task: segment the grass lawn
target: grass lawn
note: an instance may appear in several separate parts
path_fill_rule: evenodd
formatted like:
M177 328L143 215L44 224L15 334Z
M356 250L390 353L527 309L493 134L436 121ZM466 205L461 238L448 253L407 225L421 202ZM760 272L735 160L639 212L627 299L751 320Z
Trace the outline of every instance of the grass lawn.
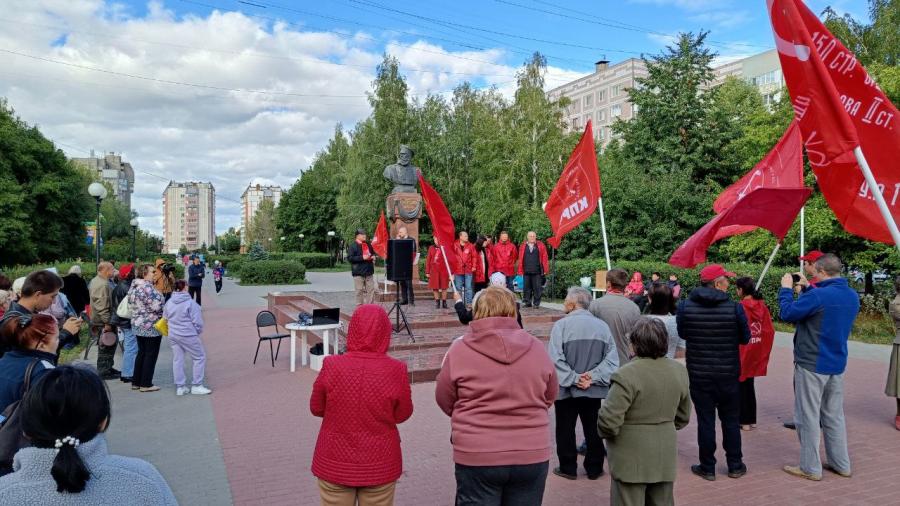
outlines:
M310 282L306 280L303 280L299 282L285 283L244 283L237 279L236 278L236 283L240 286L275 286L280 284L289 285L301 285L310 284Z
M66 364L82 357L85 349L89 340L89 336L87 326L84 326L79 336L80 338L80 343L76 346L69 350L64 350L60 353L59 364Z
M345 263L343 264L337 264L333 267L319 268L307 268L307 272L348 272L352 269L349 263Z
M864 313L860 313L857 318L850 336L850 340L873 344L891 344L894 338L895 332L891 321L882 317ZM794 333L794 325L777 320L774 324L777 331Z

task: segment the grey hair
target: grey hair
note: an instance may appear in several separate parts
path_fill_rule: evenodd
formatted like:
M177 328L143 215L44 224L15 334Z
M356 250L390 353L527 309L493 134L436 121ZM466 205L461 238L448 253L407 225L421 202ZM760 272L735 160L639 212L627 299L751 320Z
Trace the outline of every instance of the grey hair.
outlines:
M592 297L591 293L587 289L580 286L573 286L569 288L565 299L570 302L584 309L588 309L591 303Z
M843 269L843 265L840 259L835 254L827 253L818 259L815 263L816 269L825 272L828 276L835 277L840 275Z
M81 266L79 265L73 265L68 269L68 274L74 274L81 275L82 273Z

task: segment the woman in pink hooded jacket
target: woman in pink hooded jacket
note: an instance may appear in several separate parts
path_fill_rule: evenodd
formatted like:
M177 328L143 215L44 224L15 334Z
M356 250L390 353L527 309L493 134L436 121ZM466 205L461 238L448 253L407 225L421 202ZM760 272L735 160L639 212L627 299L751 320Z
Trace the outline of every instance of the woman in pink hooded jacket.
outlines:
M466 334L452 343L446 355L437 379L436 400L439 406L451 419L451 442L453 446L457 486L456 505L488 505L515 504L519 506L541 505L551 452L549 412L558 392L558 383L554 365L541 341L519 327L515 319L516 303L514 295L505 288L492 286L483 290L474 305L474 317Z

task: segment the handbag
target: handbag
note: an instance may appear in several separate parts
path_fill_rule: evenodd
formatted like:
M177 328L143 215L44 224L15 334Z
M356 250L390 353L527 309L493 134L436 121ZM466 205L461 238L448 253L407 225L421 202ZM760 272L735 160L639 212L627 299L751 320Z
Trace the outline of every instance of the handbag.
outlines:
M111 331L105 331L101 333L99 339L99 343L102 345L107 347L114 346L117 344L118 337L116 333Z
M119 318L131 320L132 316L132 312L128 303L128 298L126 295L120 302L116 310L116 314Z
M0 422L0 476L12 472L13 458L18 450L29 446L29 440L24 436L21 419L21 411L17 409L21 403L21 399L10 404L2 413L3 418ZM29 392L32 374L39 359L35 358L26 368L23 386L23 398Z
M164 317L158 320L154 325L154 327L161 335L166 336L168 335L168 324L167 319Z

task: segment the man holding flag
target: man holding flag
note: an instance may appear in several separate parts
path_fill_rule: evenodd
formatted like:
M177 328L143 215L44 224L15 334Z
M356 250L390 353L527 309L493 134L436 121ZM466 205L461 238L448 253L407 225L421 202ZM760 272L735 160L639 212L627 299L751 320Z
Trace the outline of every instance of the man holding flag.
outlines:
M354 281L354 285L356 293L356 301L357 305L374 303L376 290L374 280L374 268L375 252L372 246L367 240L367 235L365 229L357 229L355 240L349 245L347 254L351 267L351 273Z

